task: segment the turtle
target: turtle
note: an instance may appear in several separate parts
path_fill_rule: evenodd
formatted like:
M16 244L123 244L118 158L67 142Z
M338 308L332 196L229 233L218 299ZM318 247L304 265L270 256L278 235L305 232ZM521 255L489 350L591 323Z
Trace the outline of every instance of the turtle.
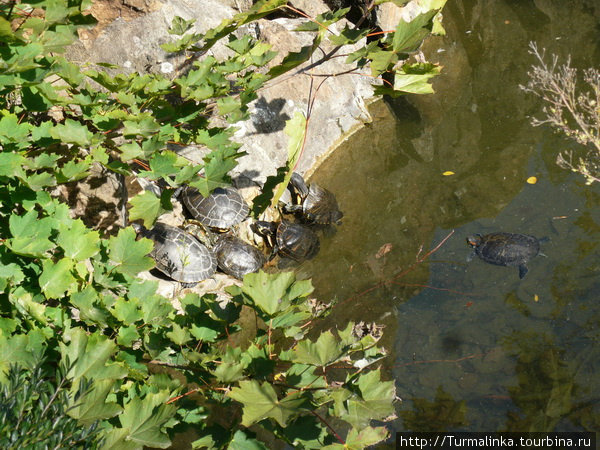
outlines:
M217 266L216 258L212 251L190 234L176 227L158 222L149 230L138 224L132 225L138 234L154 241L154 247L150 255L155 260L157 269L174 280L180 282L186 287L190 287L201 281L211 277L215 273Z
M473 247L473 252L468 258L468 262L476 255L485 262L496 265L505 266L517 266L519 269L519 275L522 280L528 271L527 262L540 254L540 243L547 241L548 237L539 239L531 235L510 233L506 232L496 232L485 235L478 234L467 237L467 243Z
M300 262L313 258L318 252L320 248L319 238L315 232L305 225L283 221L279 223L275 222L260 221L256 221L253 225L254 230L259 234L265 237L272 248L271 260L276 254Z
M227 274L239 279L243 279L246 274L258 271L266 262L263 254L260 250L237 237L230 235L223 235L218 237L213 249L217 259L217 264L220 269Z
M233 226L243 221L249 215L249 207L242 197L238 190L232 187L218 187L207 197L202 196L197 189L190 186L185 186L181 192L181 199L192 216L208 228L220 231L228 230Z
M335 195L329 191L314 183L307 185L302 176L293 171L288 188L291 193L294 204L290 205L284 205L283 209L285 213L298 214L304 222L311 224L324 225L328 225L333 224L340 225L343 214L340 210Z

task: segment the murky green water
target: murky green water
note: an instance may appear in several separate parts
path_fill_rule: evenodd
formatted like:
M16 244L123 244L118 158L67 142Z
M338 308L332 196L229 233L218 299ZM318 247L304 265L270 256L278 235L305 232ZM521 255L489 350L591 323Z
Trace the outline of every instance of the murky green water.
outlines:
M323 239L320 256L301 268L312 276L321 300L337 297L339 302L328 323L343 326L350 320L385 323L385 345L393 351L384 364L389 377L395 378L399 395L402 399L393 428L399 430L600 430L600 186L584 186L582 178L558 168L554 162L557 152L577 145L547 130L531 128L528 115L539 115L542 105L519 89L533 60L526 47L532 39L562 57L571 54L575 67L598 67L600 60L600 5L595 1L512 1L482 2L450 0L445 10L446 37L431 40L425 52L444 66L443 75L435 81L436 95L404 99L389 107L381 102L372 108L374 123L356 134L318 169L312 179L336 193L346 218L336 234ZM542 252L547 256L531 260L527 276L520 281L517 269L488 265L477 259L466 263L470 251L465 241L467 235L501 230L550 237ZM423 262L418 262L448 236L447 240ZM539 178L536 184L525 183L530 175Z

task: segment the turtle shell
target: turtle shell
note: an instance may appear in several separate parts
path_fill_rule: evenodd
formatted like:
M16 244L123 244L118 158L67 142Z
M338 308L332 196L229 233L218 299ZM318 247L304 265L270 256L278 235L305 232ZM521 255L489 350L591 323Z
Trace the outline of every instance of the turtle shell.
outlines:
M492 264L504 266L518 266L527 262L539 254L540 248L539 240L533 236L522 234L517 234L502 232L498 232L472 238L469 238L469 243L474 244L475 253L484 261Z
M213 249L216 255L218 267L224 272L238 279L242 279L245 274L258 271L265 264L265 257L257 248L236 237L227 235L219 238Z
M217 266L215 256L209 249L190 234L178 228L161 223L156 223L152 229L142 231L143 236L153 240L155 244L151 255L156 262L156 268L174 280L184 283L195 283L211 277L215 273Z
M311 223L325 225L333 224L334 223L339 224L344 214L340 210L334 194L315 183L312 183L307 187L303 178L298 173L293 173L290 182L296 196L299 200L301 207L301 213L305 221Z
M211 228L225 230L241 222L248 216L249 208L237 189L231 187L217 188L207 197L203 197L194 187L186 186L182 193L182 200L189 212L199 221L204 225Z
M299 262L313 258L318 252L320 248L320 244L319 239L315 232L306 226L287 222L281 222L277 228L276 240L278 251L280 255L294 260Z
M487 263L504 266L518 266L520 279L528 273L527 262L540 254L540 242L545 242L547 238L539 239L533 236L521 234L517 234L502 232L483 235L469 236L466 241L474 248L474 254Z

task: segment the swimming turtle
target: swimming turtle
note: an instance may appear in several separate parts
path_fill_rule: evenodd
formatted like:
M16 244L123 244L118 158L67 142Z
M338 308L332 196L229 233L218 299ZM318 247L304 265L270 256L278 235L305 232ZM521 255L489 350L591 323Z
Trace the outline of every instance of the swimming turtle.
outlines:
M137 224L132 225L138 234L154 241L154 247L150 255L155 260L157 269L176 281L183 283L185 287L190 287L198 282L211 277L215 273L217 266L215 255L203 244L190 234L178 228L158 222L149 230L142 226Z
M218 237L213 249L217 259L218 267L224 272L238 279L242 279L245 274L258 271L266 262L263 253L255 247L232 235L223 235Z
M313 224L325 225L334 224L340 225L343 214L340 210L335 195L329 191L314 183L307 185L302 176L295 172L293 172L288 187L291 193L294 204L290 205L285 205L283 209L285 213L298 213L305 222Z
M217 188L207 197L202 196L197 189L190 186L185 186L181 193L181 198L187 209L193 216L205 226L214 229L221 230L226 230L241 222L248 216L249 208L237 189L231 187Z
M313 258L318 252L320 248L319 238L314 231L304 225L283 221L279 223L275 222L257 221L253 224L256 232L266 238L272 249L271 260L278 253L283 257L289 258L295 261L300 262Z
M540 254L540 243L548 240L548 238L539 239L533 236L522 234L518 234L503 232L497 232L484 235L478 234L467 237L467 243L473 247L473 252L468 258L468 262L476 255L485 262L496 265L507 266L518 266L519 270L519 275L521 279L528 273L527 262Z

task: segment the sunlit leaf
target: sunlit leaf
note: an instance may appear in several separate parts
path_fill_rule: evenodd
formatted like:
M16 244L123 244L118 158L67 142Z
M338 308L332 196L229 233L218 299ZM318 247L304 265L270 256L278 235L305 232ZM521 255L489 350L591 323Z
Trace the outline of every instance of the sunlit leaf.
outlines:
M299 407L304 403L304 399L296 395L291 395L279 400L275 391L269 383L265 382L261 384L255 380L245 380L239 382L239 387L235 387L229 392L228 396L244 405L243 409L242 424L245 426L249 426L259 421L267 418L271 418L275 420L284 428L288 420L297 413Z
M360 375L356 384L360 391L360 396L354 396L347 400L347 414L342 418L357 428L362 429L368 425L371 420L380 420L394 415L395 411L394 403L396 390L395 389L394 381L381 381L380 369L369 372Z
M121 272L131 275L136 275L141 271L148 270L154 266L154 262L151 258L146 256L150 253L153 247L152 241L144 238L136 242L136 234L132 227L119 230L118 236L109 238L109 256Z
M85 147L91 145L93 134L85 125L71 119L66 119L64 124L57 124L51 132L52 137L66 143L70 143Z
M300 111L296 111L291 119L287 120L284 131L289 138L288 143L288 157L286 163L286 167L288 171L283 181L279 186L273 197L271 204L272 208L276 206L287 186L293 172L293 168L295 167L302 152L305 140L307 123L306 118Z
M295 355L294 361L297 362L321 367L325 367L336 361L344 355L344 348L339 340L329 331L320 334L318 339L314 342L307 339L300 341L294 349Z
M389 431L384 427L378 427L376 428L368 426L363 428L352 428L348 433L345 440L345 444L336 443L323 447L323 450L343 450L362 449L370 447L385 440L389 437Z
M76 287L76 280L72 273L73 267L73 261L67 258L64 258L55 263L49 260L43 260L43 270L40 276L39 281L40 288L47 298L62 298L66 292L70 291Z
M166 211L162 206L160 198L148 190L146 190L131 199L129 203L133 206L129 209L130 220L134 221L139 219L143 220L144 226L148 228L151 228L157 218Z
M96 380L119 379L125 377L127 373L126 369L120 365L114 363L110 363L110 359L117 350L116 344L111 340L104 336L96 332L89 335L82 329L76 328L69 333L68 337L71 341L59 343L61 356L63 361L69 360L72 365L69 370L67 376L76 382L83 377L89 380Z
M85 226L81 220L78 219L71 222L69 226L59 226L59 234L57 238L57 244L63 248L66 257L70 258L77 261L82 261L93 256L99 252L99 233L96 231L91 231Z
M144 399L137 397L132 398L130 402L125 405L123 413L119 417L121 424L127 435L126 440L132 441L139 445L157 448L166 448L170 446L171 442L167 434L163 431L163 427L166 421L170 419L176 412L175 406L164 404L169 397L169 393L165 391L161 391L157 393L148 393Z
M251 298L255 305L267 314L272 315L279 311L285 310L290 305L289 300L285 294L287 290L295 280L295 276L293 272L283 272L275 274L266 273L261 270L260 272L247 274L244 278L244 282L242 290L247 296Z

